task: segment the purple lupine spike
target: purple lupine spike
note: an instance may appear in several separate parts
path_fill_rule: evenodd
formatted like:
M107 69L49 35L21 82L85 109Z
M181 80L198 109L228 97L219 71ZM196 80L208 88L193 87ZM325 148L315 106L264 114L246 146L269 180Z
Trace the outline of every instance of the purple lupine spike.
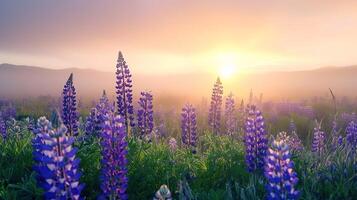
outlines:
M331 131L332 139L332 143L331 145L333 150L335 150L342 145L342 139L343 139L341 135L339 134L340 130L338 128L337 119L335 118L332 122L332 127Z
M91 134L97 135L98 127L98 112L96 108L92 108L89 115L86 119L85 126L85 131L87 135L93 135Z
M223 92L223 87L219 77L218 79L217 77L216 83L214 85L211 98L211 103L209 113L209 124L214 134L219 134L221 123L220 125L221 117L222 98Z
M105 89L98 103L95 108L92 108L89 116L87 117L86 122L86 134L88 135L92 134L96 136L100 134L105 118L106 113L114 112L114 108L112 104L110 102L106 94Z
M355 152L357 147L357 123L353 121L351 121L348 125L346 129L346 140L348 147L350 147L352 150L352 152Z
M117 63L116 68L116 80L117 108L118 114L124 117L126 129L127 133L129 130L129 124L132 128L135 124L134 123L134 111L132 101L133 101L132 88L132 76L130 72L130 70L121 52L119 51Z
M126 131L124 118L119 115L114 116L114 113L107 113L105 116L106 120L105 120L103 129L101 135L102 159L101 163L102 165L100 178L101 182L102 197L109 199L119 199L123 200L128 199L126 191L128 183L127 174L127 150Z
M45 117L41 117L38 121L38 127L35 131L36 136L33 140L33 152L35 164L34 169L37 173L37 180L40 187L44 189L44 199L82 199L80 195L84 185L80 184L79 181L81 175L79 171L79 159L76 158L77 149L72 147L74 140L74 138L70 136L66 136L67 132L67 128L63 125L57 130L52 130L51 124Z
M295 189L296 184L297 186L298 178L296 173L294 170L294 163L291 159L291 156L289 151L289 147L281 140L275 140L272 144L272 148L269 148L265 162L265 168L264 172L266 179L267 177L268 182L266 186L267 194L267 199L272 200L293 200L299 198L299 191Z
M63 95L62 116L62 120L63 124L67 127L68 135L70 136L74 136L78 135L78 131L79 117L77 110L76 90L73 84L73 73L71 73L64 87L63 91Z
M187 104L182 110L181 117L182 117L181 121L182 139L183 144L184 144L187 146L196 147L197 139L197 133L196 114L195 109L191 104Z
M286 133L286 134L288 137L285 139L289 147L289 149L293 152L300 151L304 149L304 147L301 140L300 139L297 133L297 129L293 119L290 120L289 129L289 135ZM281 132L281 133L285 133L285 132ZM282 136L281 139L283 138Z
M2 116L0 112L0 136L5 140L7 137L7 131L5 121Z
M253 172L262 169L264 165L264 157L266 156L267 146L268 141L266 135L264 119L260 111L253 105L248 106L248 110L247 115L245 126L245 135L244 140L246 153L245 158L248 170L248 171Z
M289 129L289 133L297 132L297 129L295 123L293 119L290 120Z
M317 153L319 155L321 155L323 153L325 146L324 147L325 139L325 135L324 131L322 131L321 127L321 123L318 123L316 120L316 126L314 128L313 138L312 147L312 152Z
M141 92L141 96L138 103L140 107L138 110L137 117L138 121L138 125L141 135L141 137L146 137L150 135L153 129L154 124L153 121L153 105L152 100L153 102L153 97L151 93L149 92Z
M237 128L236 123L235 103L232 92L226 99L225 106L225 113L226 131L227 135L233 135L235 132Z

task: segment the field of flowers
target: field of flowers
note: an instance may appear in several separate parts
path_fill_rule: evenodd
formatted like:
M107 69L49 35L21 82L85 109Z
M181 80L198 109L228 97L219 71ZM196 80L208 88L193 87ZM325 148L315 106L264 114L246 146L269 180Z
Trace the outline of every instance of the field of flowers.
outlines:
M121 53L119 53L116 69L116 96L115 103L109 100L105 91L89 112L79 108L74 82L74 74L70 75L64 86L60 102L56 101L50 103L40 100L32 105L33 111L26 110L23 103L4 100L0 101L0 199L183 199L248 199L357 199L357 120L353 110L357 107L352 103L338 101L331 90L331 98L316 98L307 103L267 102L254 98L252 91L248 101L237 101L232 93L226 94L219 77L214 84L209 106L188 104L179 109L156 109L155 95L147 91L141 91L139 99L134 99L131 73Z

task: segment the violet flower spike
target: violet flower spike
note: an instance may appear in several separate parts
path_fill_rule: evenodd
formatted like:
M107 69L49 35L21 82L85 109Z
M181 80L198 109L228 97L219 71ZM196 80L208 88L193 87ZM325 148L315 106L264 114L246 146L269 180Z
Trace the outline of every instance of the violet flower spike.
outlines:
M38 121L38 127L35 131L36 136L33 140L33 146L34 152L33 152L35 163L34 169L37 173L37 180L40 187L44 189L44 199L82 199L80 195L84 185L80 184L79 181L81 175L79 171L79 160L75 157L77 149L72 147L74 140L74 138L70 136L66 136L67 132L67 128L63 125L58 130L52 130L51 124L45 117L41 117Z
M237 126L236 122L237 122L235 110L235 103L232 92L226 99L225 106L225 110L226 134L231 136L232 135L236 132Z
M121 52L119 51L117 63L116 68L116 79L117 109L118 114L124 117L126 129L127 133L129 130L129 124L131 127L135 126L134 119L134 111L132 101L133 101L132 86L132 75L131 75L129 67L124 59L124 58Z
M313 137L312 148L312 152L317 153L319 155L321 155L323 153L325 146L325 133L321 128L321 123L318 123L316 120L316 125L314 129Z
M195 109L192 105L188 104L182 109L181 118L182 116L181 123L182 137L182 141L184 145L192 147L196 147L197 141L197 133L196 114Z
M267 186L266 184L267 198L269 200L275 200L279 199L283 200L294 200L299 198L299 191L295 189L296 185L297 185L298 179L296 172L294 170L294 163L291 159L291 156L289 151L289 147L281 140L276 140L272 143L272 147L268 151L265 163L265 167L264 174L268 181Z
M67 127L68 135L71 136L77 136L78 134L79 114L78 116L77 107L76 92L75 88L73 84L73 75L72 72L66 83L63 89L63 94L62 99L63 97L62 110L62 120L63 124Z
M220 132L221 124L221 111L222 103L223 87L219 77L218 79L217 77L216 83L215 83L212 91L211 102L209 112L209 127L210 125L212 132L215 134L219 134Z
M357 144L357 123L353 121L351 121L348 125L346 129L346 139L347 145L352 151L352 153L354 153L356 152Z
M128 183L127 172L127 164L128 162L126 156L127 152L126 129L124 123L125 123L124 118L119 115L114 116L112 113L106 113L106 118L102 132L101 136L102 158L101 165L102 163L101 173L100 177L102 194L103 199L119 199L123 200L128 199L127 190Z
M141 96L138 103L139 104L139 108L137 113L138 125L139 130L142 138L148 137L152 133L154 125L153 120L153 97L151 93L149 92L141 92Z
M7 131L5 121L2 116L0 112L0 135L4 141L7 137Z
M245 150L246 151L245 158L246 164L249 172L252 172L260 170L264 167L264 159L266 155L268 141L265 129L265 124L264 119L260 111L253 105L247 107L247 111L248 109L247 116L245 126L245 138L244 136Z

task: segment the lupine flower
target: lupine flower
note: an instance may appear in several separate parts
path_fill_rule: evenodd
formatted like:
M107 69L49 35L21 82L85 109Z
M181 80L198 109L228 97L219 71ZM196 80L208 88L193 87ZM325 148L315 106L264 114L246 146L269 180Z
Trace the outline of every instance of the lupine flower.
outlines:
M105 120L105 115L108 113L114 112L114 108L112 104L110 102L106 94L105 90L104 89L102 96L99 101L96 107L92 108L89 116L87 117L86 122L85 128L86 130L86 134L89 135L91 134L97 136L100 134Z
M318 123L316 120L316 125L314 129L313 137L312 148L312 152L318 153L318 155L321 155L323 152L325 145L324 147L325 139L325 135L324 131L321 130L321 123Z
M297 129L293 119L290 120L289 129L289 133L297 132Z
M260 111L253 105L252 106L248 106L248 110L247 115L245 126L245 136L244 140L246 153L245 158L248 170L251 172L262 169L264 166L264 157L266 156L267 146L267 142L268 142L266 134L265 127L264 119Z
M141 135L141 137L145 137L149 136L152 132L154 124L153 121L153 105L152 100L153 102L153 97L151 93L147 92L141 92L141 96L138 103L140 107L138 110L137 116L138 122L138 127L140 131Z
M77 112L77 108L76 93L75 88L73 84L73 74L71 74L66 83L63 90L63 96L62 115L62 119L63 123L67 128L68 132L67 134L71 136L75 136L78 135L78 124L79 116Z
M1 112L0 115L0 136L4 139L8 138L7 137L7 133L5 121L2 117Z
M196 116L195 109L192 105L188 104L182 109L181 117L182 117L181 121L182 139L183 144L187 145L185 146L190 146L194 147L196 146L197 138L197 131Z
M153 200L172 200L172 196L171 192L167 186L168 185L164 185L160 186L160 189L156 192L154 197Z
M300 151L304 149L302 142L297 133L297 129L295 124L293 120L294 119L291 119L289 127L289 140L287 141L289 146L289 149L294 152L296 151Z
M116 68L116 84L117 104L118 114L124 117L126 129L127 133L129 129L129 125L133 127L135 125L134 122L134 112L132 103L133 99L132 90L132 76L130 72L129 68L120 51L119 53Z
M171 137L169 140L168 144L171 151L176 151L177 147L177 142L175 138Z
M346 140L347 144L352 150L352 152L355 152L357 147L357 123L356 123L353 121L351 121L348 125L346 129Z
M348 123L352 121L356 121L355 122L357 121L357 116L354 112L350 114L348 113L342 113L340 117L343 121Z
M223 92L223 87L221 82L219 78L217 78L216 82L214 85L211 98L211 103L209 113L209 124L214 134L219 134L221 123L220 125L221 117L222 98Z
M236 129L236 118L235 107L235 103L232 92L226 99L225 106L225 116L226 128L226 132L228 135L232 135L235 133Z
M299 198L299 191L295 189L298 179L297 175L294 171L294 164L292 160L290 155L288 146L281 140L275 140L272 144L272 148L269 148L265 163L265 177L267 178L268 182L266 186L267 194L267 199L272 200L293 200Z
M109 199L118 199L123 200L128 199L127 193L126 193L128 181L127 176L127 150L126 131L124 118L119 115L114 116L112 113L106 113L106 118L102 132L101 136L102 158L101 164L102 164L100 179L101 179L101 183L102 197Z
M98 112L96 108L92 108L89 115L86 119L85 126L85 131L87 135L96 134L98 131Z
M35 163L34 169L37 173L37 178L39 186L45 190L44 197L46 199L81 199L80 194L84 186L79 183L80 176L79 167L79 160L75 156L77 149L72 147L74 140L72 136L66 136L67 129L63 124L58 130L52 130L51 124L45 117L41 117L38 121L38 127L35 132L36 136L33 140L33 144L34 152L33 152Z
M334 150L341 146L342 144L342 139L343 139L342 137L339 133L339 131L336 118L335 118L332 123L331 136L332 134L332 149Z

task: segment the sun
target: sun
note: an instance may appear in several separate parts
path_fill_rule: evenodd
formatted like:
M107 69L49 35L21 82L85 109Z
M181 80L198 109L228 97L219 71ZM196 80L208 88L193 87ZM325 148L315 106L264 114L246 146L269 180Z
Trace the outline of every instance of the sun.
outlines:
M219 76L225 79L231 78L235 72L236 71L236 67L234 63L233 65L232 63L230 64L226 64L220 67L219 72Z
M223 78L224 79L228 79L232 77L236 72L237 68L237 58L235 54L231 53L224 53L219 55L217 60L218 72L219 76Z

